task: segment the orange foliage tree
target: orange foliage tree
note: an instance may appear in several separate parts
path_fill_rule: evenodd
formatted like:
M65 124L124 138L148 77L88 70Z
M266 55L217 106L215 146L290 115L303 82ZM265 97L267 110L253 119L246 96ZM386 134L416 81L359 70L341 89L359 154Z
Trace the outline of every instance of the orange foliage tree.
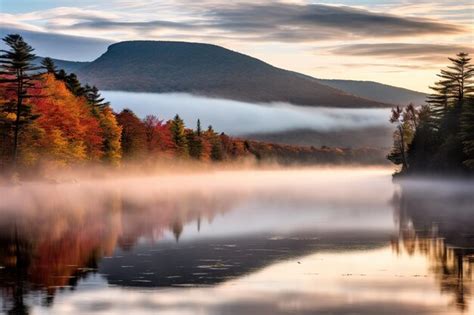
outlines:
M84 98L75 96L68 90L63 82L55 79L54 74L44 74L40 83L40 87L32 90L32 94L36 97L32 97L33 109L36 114L40 115L36 122L37 126L45 132L38 140L47 159L62 164L69 164L74 162L89 161L98 161L103 155L103 135L99 121L93 114L87 102Z

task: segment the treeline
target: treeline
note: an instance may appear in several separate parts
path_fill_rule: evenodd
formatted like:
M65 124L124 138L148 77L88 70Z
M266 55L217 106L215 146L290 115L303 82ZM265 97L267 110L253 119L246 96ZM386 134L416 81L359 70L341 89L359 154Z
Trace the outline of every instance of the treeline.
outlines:
M382 160L382 150L320 148L282 145L239 139L217 132L210 126L202 128L198 119L195 128L186 127L179 115L168 121L163 121L152 115L140 119L129 108L115 114L109 103L102 98L99 90L95 86L82 85L75 74L57 69L52 59L48 58L43 59L40 66L36 66L36 57L31 46L26 43L20 35L8 35L3 39L9 50L2 50L0 61L0 171L7 173L26 173L37 174L40 170L56 169L73 165L90 164L118 165L124 162L153 163L159 160L190 160L206 162L234 161L245 160L272 162L287 164L345 163L380 164Z
M117 114L112 111L109 103L105 102L97 88L81 84L75 74L68 74L63 70L58 71L52 59L46 57L39 67L34 66L35 55L32 48L18 35L9 35L3 39L10 49L2 52L0 63L2 69L0 79L0 168L17 170L26 169L31 170L48 165L55 167L87 162L117 164L124 160L148 161L160 158L191 159L206 161L217 161L232 160L253 156L247 142L218 133L210 126L203 131L199 119L195 130L186 127L183 121L178 115L173 119L165 122L151 115L141 120L128 108Z
M455 58L449 58L451 64L438 75L440 79L434 86L430 87L434 92L427 98L427 104L417 108L411 104L403 108L397 107L392 109L390 122L396 125L396 129L394 133L394 144L388 158L393 163L401 166L400 171L396 174L474 174L474 84L472 79L474 75L474 68L467 53L460 52Z

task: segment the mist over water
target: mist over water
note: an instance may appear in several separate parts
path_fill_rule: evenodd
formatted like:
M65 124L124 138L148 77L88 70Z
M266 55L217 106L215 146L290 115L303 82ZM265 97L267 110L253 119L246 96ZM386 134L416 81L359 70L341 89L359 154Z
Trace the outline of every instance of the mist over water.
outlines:
M259 104L211 98L180 93L142 93L115 91L102 91L103 95L112 105L115 111L120 111L125 108L131 108L138 116L143 117L148 114L153 114L166 121L178 114L183 118L187 126L194 127L198 118L204 126L211 125L217 130L233 135L238 135L252 133L284 131L294 129L310 129L318 131L324 131L354 129L362 129L368 127L381 127L388 126L389 109L359 109L312 107L297 106L285 103Z
M0 188L0 312L27 307L33 313L64 314L88 313L95 314L155 314L157 309L168 314L232 314L253 313L273 315L326 313L343 314L350 309L362 314L377 314L381 308L387 314L463 314L472 311L474 248L473 182L417 179L393 184L390 168L319 168L225 170L174 174L133 175L107 179L80 179L76 182L58 184L26 183L21 186Z

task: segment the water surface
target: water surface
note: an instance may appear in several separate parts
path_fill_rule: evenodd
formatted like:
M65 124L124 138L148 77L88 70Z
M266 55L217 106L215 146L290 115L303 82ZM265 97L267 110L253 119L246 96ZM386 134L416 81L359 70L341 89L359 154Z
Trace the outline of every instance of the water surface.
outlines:
M474 184L469 182L444 182L416 180L394 185L387 169L354 168L320 169L223 171L185 175L166 175L81 181L58 184L31 183L16 187L0 187L0 311L21 314L164 314L472 314L474 248Z

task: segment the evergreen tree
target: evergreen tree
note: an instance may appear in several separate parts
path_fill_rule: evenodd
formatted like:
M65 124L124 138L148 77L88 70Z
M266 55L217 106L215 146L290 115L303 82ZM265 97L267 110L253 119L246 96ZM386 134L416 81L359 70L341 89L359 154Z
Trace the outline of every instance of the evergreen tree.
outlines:
M186 137L184 121L181 119L179 115L176 115L172 121L171 122L170 126L170 130L172 134L172 138L176 148L176 152L177 156L181 157L185 157L189 155L187 139Z
M56 77L57 79L62 81L65 82L66 82L67 73L66 73L64 69L61 69L57 72Z
M202 133L201 124L200 119L198 119L197 122L197 127L196 132L197 130L197 136L199 136L200 137Z
M97 87L96 86L92 86L86 85L83 90L84 90L84 94L89 103L92 107L101 111L102 110L110 106L110 102L105 102L105 100L101 95Z
M463 162L464 166L471 170L474 170L474 97L469 97L464 104L462 113L461 120L460 134L463 146L463 151L465 155L465 159Z
M31 113L31 106L24 101L31 97L28 93L28 89L34 88L34 83L38 78L32 73L39 69L33 66L35 56L33 53L34 49L24 41L20 35L15 34L6 36L3 40L10 50L1 50L0 61L1 72L0 83L5 85L7 91L11 92L15 97L1 106L0 111L4 114L0 117L7 117L2 123L7 131L13 128L12 158L13 166L15 169L18 159L18 151L20 140L20 134L22 129L32 123L38 116ZM15 118L9 120L10 115Z
M209 127L208 125L208 130L206 131L206 135L211 146L210 158L214 161L219 161L223 160L223 149L222 144L218 135L213 129L211 125Z
M188 145L189 153L190 157L195 158L193 159L199 160L202 158L204 146L203 145L202 133L200 120L198 118L197 122L196 133L192 130L188 130L186 134Z
M76 75L77 74L72 73L68 75L66 75L64 80L68 89L76 96L82 96L85 94L85 90L82 86Z
M416 111L416 119L417 123L414 136L409 146L407 154L408 165L410 166L410 171L414 170L417 172L428 172L431 166L430 161L435 154L439 144L436 129L436 123L433 119L433 115L430 106L424 104L420 109Z
M431 108L432 117L434 122L436 123L435 128L439 130L440 129L442 120L445 116L449 108L449 92L451 84L447 81L439 81L435 83L435 85L430 87L435 93L429 95L427 101Z
M57 69L55 64L53 60L51 58L47 57L41 61L41 65L44 70L46 70L46 72L51 74L55 74L57 73Z

